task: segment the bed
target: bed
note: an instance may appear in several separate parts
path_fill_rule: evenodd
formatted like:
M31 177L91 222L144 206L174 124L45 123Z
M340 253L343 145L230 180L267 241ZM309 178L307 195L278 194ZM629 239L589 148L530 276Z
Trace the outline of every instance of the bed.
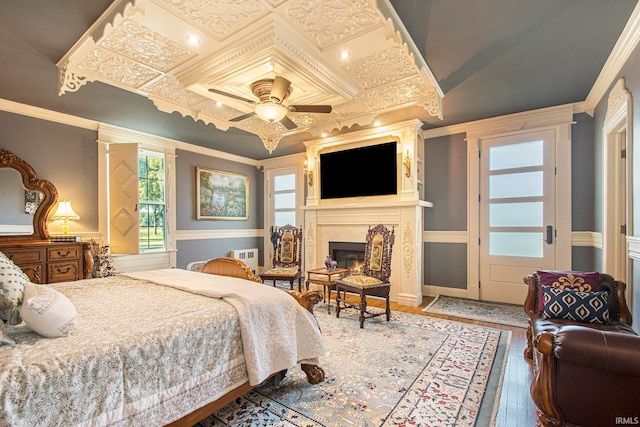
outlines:
M191 426L264 381L281 376L283 372L299 363L311 384L323 381L324 373L317 360L325 354L322 338L312 313L313 307L322 297L316 292L290 294L261 284L241 261L228 258L209 260L202 272L171 269L60 283L49 285L70 299L78 313L77 328L72 335L53 339L41 337L24 324L10 328L6 334L18 344L0 347L0 425L85 426L110 425L114 426L157 425Z

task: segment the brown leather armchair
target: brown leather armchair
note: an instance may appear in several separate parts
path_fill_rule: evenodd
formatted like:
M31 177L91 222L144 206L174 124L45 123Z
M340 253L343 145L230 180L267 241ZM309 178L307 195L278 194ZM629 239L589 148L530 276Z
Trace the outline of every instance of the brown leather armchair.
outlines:
M528 287L528 292L524 307L529 319L525 356L534 359L534 377L531 386L531 396L537 407L538 424L544 426L566 426L598 427L640 423L640 351L640 337L631 329L632 320L624 294L625 284L606 274L600 274L600 289L608 292L607 302L610 316L610 323L582 323L565 319L547 319L538 314L539 278L537 273L525 276L524 280Z

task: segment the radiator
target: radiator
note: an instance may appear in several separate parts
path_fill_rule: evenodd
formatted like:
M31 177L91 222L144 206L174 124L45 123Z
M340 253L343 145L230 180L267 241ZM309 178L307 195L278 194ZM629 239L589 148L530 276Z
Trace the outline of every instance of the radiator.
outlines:
M231 250L229 256L242 261L255 273L258 267L258 251L257 247L252 249L247 249Z

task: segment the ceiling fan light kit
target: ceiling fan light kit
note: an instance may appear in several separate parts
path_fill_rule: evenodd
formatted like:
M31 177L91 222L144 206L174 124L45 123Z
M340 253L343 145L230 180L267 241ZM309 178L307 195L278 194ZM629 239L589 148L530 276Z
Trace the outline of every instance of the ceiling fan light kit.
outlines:
M268 102L264 103L261 103L255 106L255 114L263 120L270 123L277 122L281 120L287 115L288 109L282 105L275 103Z
M225 0L202 0L198 2L163 0L116 0L58 62L60 95L78 90L88 82L99 81L148 97L159 110L169 113L176 111L224 130L233 126L259 136L270 154L283 137L306 132L315 137L329 131L371 124L376 116L418 106L429 116L442 117L442 90L388 0L367 1L343 0L336 4L322 0L249 0L231 3ZM188 36L195 36L201 42L194 46L187 41ZM348 60L339 58L342 51L351 52ZM341 20L321 18L340 15ZM248 120L255 116L262 120Z

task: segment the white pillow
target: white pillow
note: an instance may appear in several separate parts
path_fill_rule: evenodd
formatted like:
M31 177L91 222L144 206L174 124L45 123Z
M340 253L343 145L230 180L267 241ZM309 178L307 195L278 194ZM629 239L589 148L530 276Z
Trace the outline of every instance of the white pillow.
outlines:
M52 338L66 336L75 330L76 326L77 314L76 308L73 304L65 295L46 285L38 285L31 283L25 284L24 297L21 310L22 318L32 330L45 337Z
M8 325L13 325L21 322L19 315L19 308L23 298L23 293L25 284L31 281L22 270L0 251L0 319Z

